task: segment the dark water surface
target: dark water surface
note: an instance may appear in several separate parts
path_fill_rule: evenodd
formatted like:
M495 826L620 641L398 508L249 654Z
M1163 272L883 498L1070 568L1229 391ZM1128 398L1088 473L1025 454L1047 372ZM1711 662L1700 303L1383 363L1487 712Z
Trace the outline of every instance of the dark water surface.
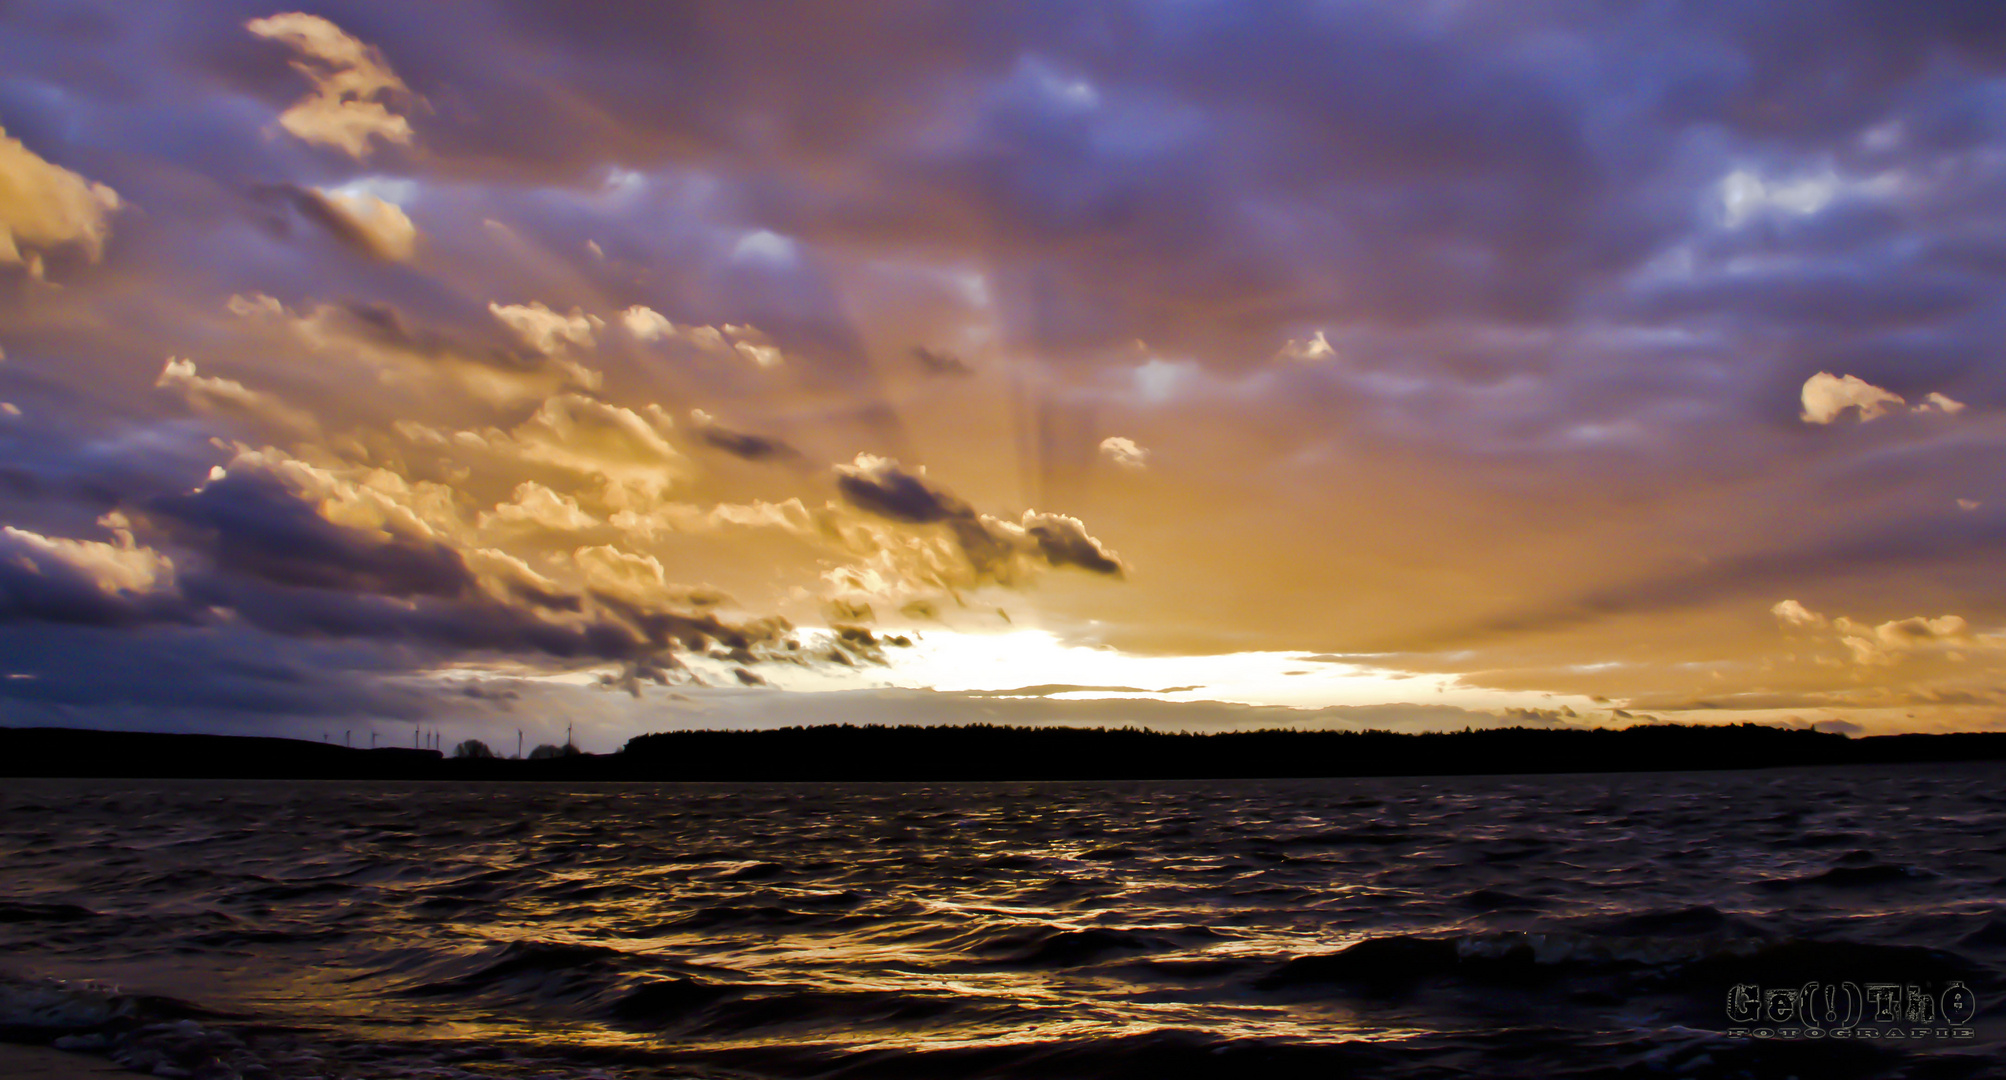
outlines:
M143 1065L205 1077L899 1077L2006 1076L2006 767L1971 765L1595 776L949 785L447 785L325 782L6 781L0 791L0 970L0 1023L73 1030L69 1045L106 1046ZM1933 1000L1961 982L1976 1002L1964 1037L1940 1014L1791 1039L1731 1036L1731 1028L1801 1030L1802 1024L1735 1024L1726 1011L1731 986L1798 987L1889 982ZM140 1001L46 979L84 980L173 1001Z

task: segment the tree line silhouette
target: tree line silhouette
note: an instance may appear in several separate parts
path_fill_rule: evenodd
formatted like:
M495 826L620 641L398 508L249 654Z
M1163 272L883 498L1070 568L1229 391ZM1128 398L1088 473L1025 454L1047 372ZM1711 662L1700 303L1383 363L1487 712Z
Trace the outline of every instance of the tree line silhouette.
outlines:
M1615 729L1517 727L1434 733L1281 729L1212 733L1169 733L1135 728L831 725L758 730L680 730L637 736L614 754L584 754L571 742L539 745L527 754L502 758L480 739L464 740L448 756L438 750L384 747L368 749L282 738L0 727L0 776L425 779L434 780L783 781L940 781L1306 777L1714 770L1795 766L2006 760L2006 732L1854 738L1808 729L1764 726L1651 724Z

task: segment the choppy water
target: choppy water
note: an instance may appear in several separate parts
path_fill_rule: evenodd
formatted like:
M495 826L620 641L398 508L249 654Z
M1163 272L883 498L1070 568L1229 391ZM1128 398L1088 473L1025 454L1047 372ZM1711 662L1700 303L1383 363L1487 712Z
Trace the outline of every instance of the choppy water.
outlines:
M202 1077L579 1076L925 1077L2006 1076L2006 768L1970 766L1660 775L938 786L686 785L468 786L374 783L10 781L0 793L0 970L0 1024L71 1025L73 1039ZM1734 1038L1725 1000L1734 983L1797 987L1813 977L1826 985L1892 981L1937 997L1954 981L1976 995L1971 1037ZM23 979L89 980L173 1001L141 1001Z

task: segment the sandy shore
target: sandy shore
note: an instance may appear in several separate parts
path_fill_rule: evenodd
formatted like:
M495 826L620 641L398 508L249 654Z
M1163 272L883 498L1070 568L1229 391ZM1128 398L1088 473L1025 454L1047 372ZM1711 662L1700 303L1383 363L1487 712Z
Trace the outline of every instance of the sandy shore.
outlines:
M12 1080L86 1080L108 1076L130 1076L135 1075L103 1058L60 1051L44 1047L0 1043L0 1076Z

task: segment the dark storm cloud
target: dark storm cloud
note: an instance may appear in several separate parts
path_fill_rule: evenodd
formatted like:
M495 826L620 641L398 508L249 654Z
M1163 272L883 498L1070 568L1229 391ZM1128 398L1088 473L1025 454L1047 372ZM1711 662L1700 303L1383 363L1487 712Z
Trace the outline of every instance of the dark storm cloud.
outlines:
M698 426L698 436L708 445L748 461L798 460L801 456L800 452L782 440L738 431L713 423L705 423Z
M394 256L386 248L380 236L363 226L354 215L320 191L291 184L275 184L252 189L254 197L290 206L302 217L315 225L355 253L374 259L389 260Z
M104 627L128 627L163 622L188 622L197 619L197 612L170 591L125 588L92 572L88 562L82 565L37 535L8 527L0 529L0 623L46 623Z
M213 564L229 573L277 585L406 598L422 596L448 598L469 595L477 586L461 555L443 544L425 538L379 531L374 534L332 523L275 476L242 470L224 475L191 494L154 500L147 508L182 545L199 551Z
M838 468L836 483L839 491L851 504L884 518L908 524L928 524L975 517L973 509L957 497L927 481L924 477L905 470L890 461L867 466Z
M115 541L52 539L11 527L0 531L0 623L39 623L50 636L62 625L131 629L136 656L159 646L196 654L210 645L245 648L253 630L282 639L350 642L356 654L380 659L362 672L415 670L438 660L471 653L575 663L610 662L625 666L628 679L662 680L678 666L672 654L719 647L740 664L791 657L798 648L784 619L729 621L702 609L716 599L704 593L685 597L696 610L679 610L594 590L578 596L507 581L502 596L478 580L460 549L392 527L368 529L336 523L291 483L257 465L239 463L190 494L154 497L135 507L157 549L137 544L120 517L112 517ZM213 672L198 666L173 669L176 679L220 680L231 700L265 700L242 687L226 649ZM205 635L144 628L162 623L228 625ZM67 682L53 679L12 689L39 701ZM882 659L862 649L844 661ZM101 636L89 639L104 647L117 640ZM273 702L273 712L300 712Z
M183 588L190 601L207 609L227 610L248 627L290 638L346 641L387 651L407 670L458 657L483 656L535 664L539 659L560 667L611 663L620 669L607 683L635 692L641 682L667 683L688 670L677 654L700 654L714 646L728 659L741 664L796 659L799 646L785 620L767 619L731 622L712 614L644 606L596 591L579 603L522 605L477 590L462 596L394 596L296 584L282 585L261 577L236 574L226 565L186 575Z
M1071 566L1099 574L1119 576L1123 573L1122 563L1098 540L1085 532L1083 524L1077 519L1055 514L1027 514L1024 520L1024 529L1034 540L1045 561L1054 566Z
M272 717L352 717L416 719L438 710L443 695L421 686L399 686L380 679L403 669L398 656L366 644L317 642L277 638L242 627L158 627L143 633L71 626L0 626L0 700L5 702L11 722L64 724L81 720L100 723L171 722L205 724L220 715L230 727L242 721L254 727Z
M854 506L893 521L915 525L944 524L977 576L1006 583L1014 577L1014 565L1022 558L1054 568L1071 566L1097 574L1120 577L1126 569L1120 559L1097 539L1087 533L1081 520L1063 515L1026 510L1019 525L978 513L961 499L893 461L860 457L855 464L836 467L838 491Z
M1689 230L1731 158L1688 137L1703 123L1763 143L1764 158L1787 157L1790 146L1856 135L1896 114L1927 111L1929 56L1992 65L1991 35L1970 33L1971 10L1936 6L1892 18L1865 5L1774 5L1761 19L1720 12L1679 20L1647 8L1622 15L1577 4L1432 18L1400 5L1264 6L1108 4L1064 12L901 5L828 33L819 7L777 24L738 8L690 7L665 15L524 5L470 15L463 34L548 50L564 77L545 83L511 71L470 71L469 52L406 21L356 10L354 17L441 109L419 122L442 166L583 170L598 162L717 162L751 135L725 116L753 116L781 158L742 179L742 213L832 241L923 236L935 243L1010 236L1038 269L1003 266L996 287L1016 330L1040 341L1111 340L1143 325L1165 343L1230 340L1241 358L1265 357L1278 342L1253 343L1277 322L1346 313L1398 317L1556 318ZM923 151L900 145L915 87L952 89L975 113L967 138ZM805 186L799 165L832 160L859 166L875 180L860 190ZM875 62L881 37L919 26L935 44L892 73ZM1781 301L1847 313L1846 295L1781 288ZM1347 270L1342 291L1300 265L1312 253L1321 266ZM673 87L695 87L740 109L713 111Z
M0 430L0 518L48 534L74 535L109 510L187 491L209 469L215 454L204 425L184 419L122 426L109 431L91 431L91 417L71 413L54 388L49 388L50 404Z

